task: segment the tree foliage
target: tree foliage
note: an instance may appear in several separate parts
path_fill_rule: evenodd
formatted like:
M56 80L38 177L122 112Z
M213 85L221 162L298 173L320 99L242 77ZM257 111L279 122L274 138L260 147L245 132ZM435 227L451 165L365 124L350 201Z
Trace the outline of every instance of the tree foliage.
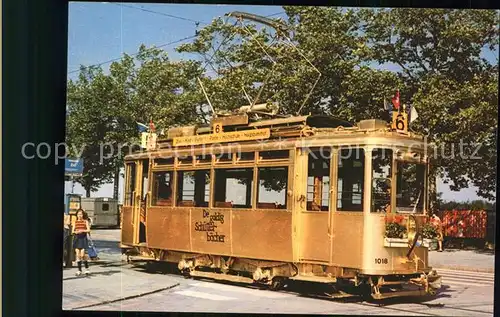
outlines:
M491 200L496 186L496 144L498 101L498 60L492 62L484 58L485 51L498 49L498 12L482 10L414 9L346 9L326 7L285 7L287 20L273 19L286 27L287 31L281 32L253 23L238 24L217 19L199 31L196 40L176 48L180 52L198 54L203 57L205 69L199 61L187 60L173 62L159 49L141 47L136 59L128 56L110 66L110 75L105 75L99 70L83 71L78 80L70 83L68 102L78 105L80 113L70 111L72 131L69 135L76 143L98 138L116 144L137 139L134 121L147 122L152 117L160 127L204 122L207 117L206 101L196 80L201 79L215 110L231 110L249 103L245 91L252 101L258 94L262 83L267 82L257 102L279 101L281 114L295 114L302 107L301 113L326 114L352 122L370 118L389 120L389 113L383 109L384 99L389 99L400 88L402 103L414 106L420 115L410 128L424 134L438 146L438 154L432 163L434 173L450 183L452 189L459 190L473 184L479 188L478 195ZM397 70L381 70L387 64L396 66ZM318 77L315 67L321 74L315 89L308 96ZM122 164L119 156L111 165ZM460 142L464 144L461 158L459 150ZM287 37L298 49L286 43ZM106 179L107 172L102 171L102 179ZM472 153L482 159L471 159ZM449 153L453 147L454 157ZM101 168L107 171L106 163Z
M68 102L67 142L71 147L84 150L81 156L84 160L84 175L76 180L86 189L87 197L101 185L112 180L117 167L122 167L124 156L138 147L140 140L136 122L148 123L150 119L154 119L155 125L159 128L193 123L200 119L196 112L203 99L196 85L196 77L202 74L198 63L191 61L172 62L162 50L141 46L136 60L126 54L120 61L110 64L109 74L104 74L100 67L83 68L77 80L68 82Z

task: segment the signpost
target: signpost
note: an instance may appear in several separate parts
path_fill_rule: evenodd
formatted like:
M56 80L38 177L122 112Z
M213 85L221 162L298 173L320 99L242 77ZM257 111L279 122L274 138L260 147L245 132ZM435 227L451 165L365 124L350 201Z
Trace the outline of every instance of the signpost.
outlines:
M65 174L69 176L81 176L83 173L83 159L68 159L68 157L65 161Z
M71 193L74 193L74 177L83 175L83 159L70 159L66 158L65 163L65 175L71 177L72 185L72 189Z
M72 263L75 259L75 255L72 251L72 246L73 238L70 233L76 219L76 214L77 210L81 207L81 201L79 195L74 195L74 177L83 175L83 167L84 169L83 159L71 159L65 158L65 175L71 177L72 185L72 189L71 194L66 194L66 206L67 212L70 218L68 227L65 235L64 252L64 260L66 267L71 267Z

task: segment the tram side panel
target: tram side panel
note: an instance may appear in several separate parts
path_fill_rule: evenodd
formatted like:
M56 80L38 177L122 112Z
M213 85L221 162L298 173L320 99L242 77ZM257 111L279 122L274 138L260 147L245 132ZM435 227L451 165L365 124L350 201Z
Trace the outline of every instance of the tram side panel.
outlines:
M285 210L249 210L194 208L150 207L148 211L147 224L147 243L149 248L217 255L230 256L279 261L292 261L291 220L293 215Z
M233 210L232 228L233 248L233 255L243 257L256 259L293 262L292 235L292 212L285 210L263 210Z
M122 209L122 213L121 236L121 240L122 244L127 245L133 245L134 239L134 228L133 207L129 206L123 206Z
M231 209L225 209L192 208L190 214L190 223L189 232L191 244L191 251L196 253L209 254L227 255L231 254L232 239L231 232Z
M307 261L322 262L326 264L330 262L330 258L332 250L331 243L331 239L328 234L328 226L329 216L328 212L314 212L302 211L300 224L302 228L300 248L300 261Z
M365 236L364 231L364 216L363 212L335 212L333 215L333 232L332 255L332 261L334 266L353 268L361 268L362 262L363 240Z
M385 214L368 214L364 220L368 222L366 227L370 229L363 234L367 241L363 249L362 273L371 275L384 274L398 274L413 273L427 268L428 258L428 251L426 247L416 246L412 252L419 258L417 260L409 261L407 255L410 250L408 240L400 242L390 243L384 238L385 228Z
M148 215L146 221L146 225L147 243L149 248L163 249L170 250L190 252L191 251L190 240L190 208L158 207L148 207Z

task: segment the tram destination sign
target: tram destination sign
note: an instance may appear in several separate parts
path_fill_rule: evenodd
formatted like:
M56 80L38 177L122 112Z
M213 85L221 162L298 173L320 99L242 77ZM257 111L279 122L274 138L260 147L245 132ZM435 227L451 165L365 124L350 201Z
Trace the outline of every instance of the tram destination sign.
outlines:
M173 139L173 146L184 146L204 144L220 143L240 141L248 141L253 140L266 139L270 137L270 131L269 127L264 129L257 129L241 131L225 132L211 134L205 135L191 136L181 137L177 137Z

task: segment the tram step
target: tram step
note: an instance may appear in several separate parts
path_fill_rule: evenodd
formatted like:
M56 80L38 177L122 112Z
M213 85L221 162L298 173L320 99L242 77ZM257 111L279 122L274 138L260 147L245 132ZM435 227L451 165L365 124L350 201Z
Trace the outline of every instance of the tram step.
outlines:
M143 261L154 261L155 259L154 257L140 256L131 256L129 257L130 261L138 262Z
M381 284L382 286L389 285L396 285L407 284L410 282L408 281L385 281Z
M400 291L391 292L376 294L372 294L372 297L377 300L392 298L397 297L406 297L421 296L425 296L426 294L425 290L421 289L421 290Z
M311 282L324 283L334 283L337 281L335 277L319 276L309 276L300 275L292 277L288 278L291 280L307 281Z
M254 283L253 279L246 277L218 273L208 272L196 271L196 270L190 272L190 276L195 277L201 277L215 279L220 280L231 281L235 282L252 284Z

